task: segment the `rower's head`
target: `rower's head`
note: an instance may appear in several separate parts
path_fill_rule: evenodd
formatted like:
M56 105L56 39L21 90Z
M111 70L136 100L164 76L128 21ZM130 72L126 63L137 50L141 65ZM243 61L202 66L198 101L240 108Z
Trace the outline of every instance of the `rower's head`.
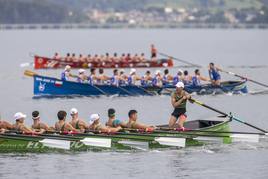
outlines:
M195 70L195 75L200 75L200 70L198 69Z
M114 53L114 57L117 57L117 53Z
M169 70L167 69L164 70L164 75L165 75L169 74Z
M66 53L68 54L65 56L70 57L70 53Z
M34 121L39 120L40 120L40 118L39 111L33 111L32 114L32 118Z
M83 69L79 69L78 72L80 74L84 74L85 72L85 70Z
M115 109L111 108L109 109L108 110L108 117L111 118L115 117L115 111L116 113Z
M100 120L100 118L99 114L93 114L90 116L89 125L90 126L94 124L98 124Z
M160 70L156 70L155 73L156 76L161 76L161 71Z
M76 56L74 52L72 55L72 57L75 57Z
M91 74L95 74L96 73L96 69L95 68L91 68L90 70Z
M78 116L78 110L76 108L72 108L70 111L70 116L71 114L72 118L77 118Z
M71 70L71 66L67 65L65 68L65 71L70 72Z
M130 75L134 75L136 73L136 69L132 68L130 71Z
M118 75L118 69L114 69L113 72L114 76Z
M154 48L155 47L154 44L151 44L151 48Z
M141 56L144 57L146 55L143 53L141 53Z
M184 76L188 76L188 71L186 69L184 72Z
M57 114L58 120L65 120L67 115L66 111L60 110L60 112L59 110Z
M215 67L214 63L212 62L210 63L209 64L209 68L211 69Z
M147 77L148 76L152 73L148 70L146 72Z
M99 74L103 74L104 72L104 71L101 67L99 70Z
M177 74L178 76L182 76L183 75L183 71L182 70L178 70Z
M123 75L125 71L123 70L125 69L121 69L120 71L120 75Z
M177 92L181 92L184 88L184 83L180 81L176 84L176 90Z
M14 118L16 122L18 122L23 123L25 119L27 116L21 112L17 112L16 114L15 112Z
M128 114L130 120L135 121L137 120L137 113L139 113L135 110L130 110Z

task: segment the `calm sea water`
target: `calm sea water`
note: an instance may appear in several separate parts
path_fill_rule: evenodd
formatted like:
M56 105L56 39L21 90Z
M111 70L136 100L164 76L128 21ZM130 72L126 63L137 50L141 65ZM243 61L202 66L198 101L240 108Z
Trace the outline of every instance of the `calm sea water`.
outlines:
M153 124L166 124L172 109L169 96L141 97L106 97L94 98L84 97L78 98L32 99L33 88L32 79L23 76L23 71L32 67L21 68L20 64L34 60L29 54L38 54L51 57L56 51L63 55L68 52L100 54L106 52L129 53L139 53L144 52L149 56L149 45L153 42L161 52L205 66L212 61L226 69L234 72L247 75L252 78L267 84L268 60L268 30L262 30L138 30L123 30L55 30L41 31L37 30L9 31L0 31L0 44L1 54L0 77L1 81L0 90L0 111L2 118L13 122L12 115L19 110L30 116L33 110L40 110L43 120L51 125L55 124L57 111L63 109L68 111L73 107L79 108L80 117L88 120L90 113L100 113L103 121L107 120L106 115L108 107L115 108L119 119L126 119L128 110L137 108L141 122ZM0 154L0 178L51 178L71 178L75 177L84 178L184 178L264 178L268 178L268 140L257 144L249 144L243 143L228 145L215 144L202 147L196 147L177 150L130 152L93 152L62 154L57 153L43 154ZM262 94L235 95L207 96L194 96L199 100L226 112L232 112L243 120L268 130L268 118L267 107L268 95ZM188 110L189 120L213 116L215 113L194 104L188 104ZM254 130L234 121L231 126L233 131L254 131ZM59 76L61 70L41 70L37 73L53 76ZM264 89L262 87L248 83L249 91L254 92ZM223 74L223 79L235 79L235 78ZM137 73L142 74L146 69L139 69ZM170 72L175 73L179 68L173 68ZM30 117L25 122L30 125L31 121ZM206 67L201 69L206 76ZM194 69L187 69L192 73ZM106 73L111 74L110 69ZM177 61L176 66L181 64Z

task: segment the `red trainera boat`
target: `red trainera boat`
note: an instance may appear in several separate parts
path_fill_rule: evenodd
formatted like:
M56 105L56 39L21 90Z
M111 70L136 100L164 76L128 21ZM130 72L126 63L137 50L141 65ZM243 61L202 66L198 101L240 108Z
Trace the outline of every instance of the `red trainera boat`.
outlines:
M89 62L81 62L67 61L59 59L55 59L46 57L43 57L35 55L34 58L34 68L37 69L45 69L50 68L54 69L59 68L63 68L67 65L69 65L74 68L129 68L136 67L134 68L143 67L173 67L173 60L171 59L164 59L150 60L146 60L141 62L125 61L113 62L115 61L103 61L93 62L95 61Z

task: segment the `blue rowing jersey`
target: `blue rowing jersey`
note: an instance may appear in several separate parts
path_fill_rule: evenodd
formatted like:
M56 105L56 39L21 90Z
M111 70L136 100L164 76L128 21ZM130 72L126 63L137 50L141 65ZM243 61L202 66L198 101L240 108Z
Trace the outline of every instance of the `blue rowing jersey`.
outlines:
M65 81L69 80L67 74L66 76L66 71L65 71L61 73L61 80Z
M210 69L209 72L210 79L216 81L221 79L221 77L219 73L216 69Z
M201 86L201 84L200 80L197 76L193 76L192 79L192 85L195 86Z
M168 85L168 82L167 75L164 75L163 78L162 83L163 81L163 85Z
M132 85L133 83L133 81L132 76L129 76L127 82L128 80L128 85Z
M182 83L182 81L179 77L178 75L174 77L173 80L173 85L175 85L179 82L181 81Z
M116 77L117 76L113 76L110 81L111 85L119 86L119 83Z
M89 84L92 85L93 85L93 80L91 75L87 77L89 78L87 79Z

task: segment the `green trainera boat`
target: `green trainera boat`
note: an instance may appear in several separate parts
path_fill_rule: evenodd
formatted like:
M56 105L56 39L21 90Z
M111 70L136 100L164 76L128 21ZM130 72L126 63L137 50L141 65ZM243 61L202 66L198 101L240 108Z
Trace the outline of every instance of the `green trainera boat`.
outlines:
M44 134L35 136L10 133L0 134L0 152L43 152L66 151L86 151L91 150L95 151L104 150L144 150L160 148L181 148L189 146L193 146L202 145L206 143L210 137L215 137L215 134L208 131L229 131L229 120L224 117L215 117L216 120L199 120L189 121L185 123L185 127L192 130L188 132L173 131L157 130L151 133L143 132L121 132L114 134L96 134L92 133L63 135L57 134ZM221 133L216 133L218 139L227 144L230 142L228 134ZM163 130L168 125L162 125L160 126Z

